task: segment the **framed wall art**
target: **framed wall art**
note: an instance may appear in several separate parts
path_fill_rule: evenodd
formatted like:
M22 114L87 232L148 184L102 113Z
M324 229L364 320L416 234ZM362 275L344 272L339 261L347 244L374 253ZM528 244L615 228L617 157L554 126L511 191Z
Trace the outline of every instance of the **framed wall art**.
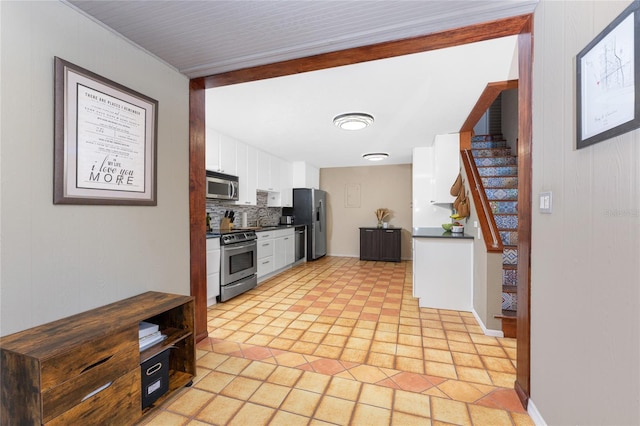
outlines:
M157 155L157 123L158 105L157 101L64 60L55 57L55 70L54 204L156 205Z
M640 19L639 15L640 1L636 0L626 9L577 55L576 60L577 104L577 135L576 148L580 149L630 131L640 127L640 68L637 61L640 56Z

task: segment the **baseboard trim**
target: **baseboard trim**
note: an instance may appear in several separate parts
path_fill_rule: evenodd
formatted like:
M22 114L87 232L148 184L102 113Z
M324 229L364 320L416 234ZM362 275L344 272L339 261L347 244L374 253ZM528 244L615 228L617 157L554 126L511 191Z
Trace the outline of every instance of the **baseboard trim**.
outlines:
M528 399L527 411L532 420L536 426L547 426L547 424L544 420L541 414L531 399Z
M483 331L484 334L488 336L496 337L500 337L500 338L504 337L503 331L499 330L487 329L485 325L475 310L476 309L472 309L471 311Z

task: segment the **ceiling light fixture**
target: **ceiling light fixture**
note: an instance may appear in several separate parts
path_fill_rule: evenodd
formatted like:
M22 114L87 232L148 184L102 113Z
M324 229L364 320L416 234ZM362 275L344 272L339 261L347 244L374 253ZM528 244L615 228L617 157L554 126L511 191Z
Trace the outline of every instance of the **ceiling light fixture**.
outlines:
M345 114L341 114L337 116L333 119L334 124L339 128L345 130L360 130L370 125L375 121L372 115L364 113L347 113Z
M367 154L363 154L363 158L368 160L371 161L380 161L385 159L389 157L389 153L365 153Z

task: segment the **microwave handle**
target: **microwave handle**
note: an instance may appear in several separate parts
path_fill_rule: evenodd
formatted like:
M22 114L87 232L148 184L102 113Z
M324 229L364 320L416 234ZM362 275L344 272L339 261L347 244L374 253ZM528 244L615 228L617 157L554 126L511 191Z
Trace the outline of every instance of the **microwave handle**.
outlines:
M231 182L230 184L231 190L231 194L230 194L232 199L235 199L237 196L237 185L235 182Z

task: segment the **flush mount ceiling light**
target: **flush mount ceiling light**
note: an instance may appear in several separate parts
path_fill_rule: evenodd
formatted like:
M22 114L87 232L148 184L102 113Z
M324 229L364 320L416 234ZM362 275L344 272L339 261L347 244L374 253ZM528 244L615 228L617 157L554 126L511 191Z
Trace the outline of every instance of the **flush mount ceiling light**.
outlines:
M389 157L389 153L366 153L368 154L363 154L363 158L368 160L371 161L380 161L385 159Z
M333 119L334 124L339 128L345 130L360 130L370 125L375 121L372 115L364 113L347 113L345 114L341 114L337 116Z

